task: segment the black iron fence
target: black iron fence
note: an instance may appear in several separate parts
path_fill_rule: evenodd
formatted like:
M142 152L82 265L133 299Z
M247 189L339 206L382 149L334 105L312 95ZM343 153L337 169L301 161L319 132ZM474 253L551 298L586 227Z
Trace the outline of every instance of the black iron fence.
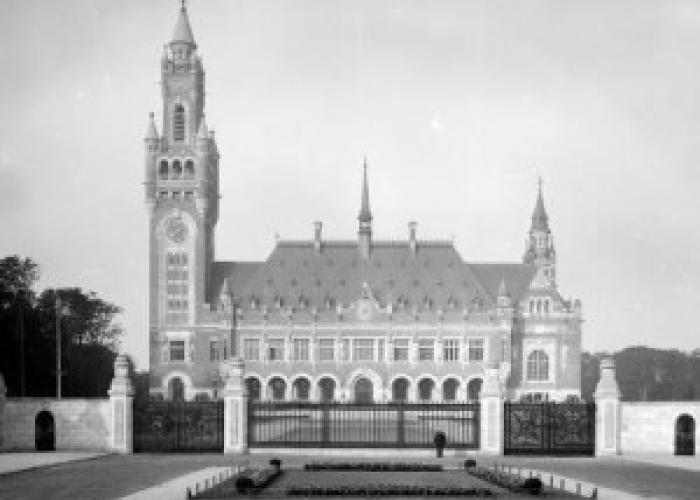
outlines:
M593 455L595 451L595 403L505 403L504 414L504 454L509 455L523 454L528 455Z
M446 448L479 448L479 436L480 408L478 403L375 403L371 404L357 403L268 402L250 401L248 405L248 443L250 447L315 447L338 448L361 447L392 448L432 448L435 434L439 429L447 436Z
M189 402L162 401L144 401L134 403L133 436L134 452L223 452L223 436L224 408L223 401Z

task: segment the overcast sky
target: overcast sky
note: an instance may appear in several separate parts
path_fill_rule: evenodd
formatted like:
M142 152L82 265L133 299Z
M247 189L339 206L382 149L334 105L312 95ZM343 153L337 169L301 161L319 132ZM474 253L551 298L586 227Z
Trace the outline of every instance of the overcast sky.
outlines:
M221 153L221 214L217 230L216 257L223 260L264 260L273 248L275 232L287 238L312 237L312 220L321 219L327 237L355 237L363 156L368 156L376 238L406 238L408 220L416 218L420 238L454 238L466 261L520 261L540 175L556 243L560 292L583 300L583 344L588 350L609 350L637 344L688 349L700 347L694 316L700 306L700 167L700 1L335 1L193 0L188 3L191 23L206 68L207 122L216 132ZM147 214L143 199L144 161L143 139L149 110L160 116L159 58L176 22L179 2L172 0L2 0L0 20L0 255L20 253L40 262L42 286L83 286L122 306L127 337L121 349L135 354L142 368L147 364Z

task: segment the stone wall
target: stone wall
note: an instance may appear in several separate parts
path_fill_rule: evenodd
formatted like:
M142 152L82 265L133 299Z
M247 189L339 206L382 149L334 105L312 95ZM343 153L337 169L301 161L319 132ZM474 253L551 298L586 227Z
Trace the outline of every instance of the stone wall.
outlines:
M699 451L697 432L700 415L700 401L692 401L690 402L621 402L620 419L620 450L622 454L639 453L652 453L673 454L675 450L675 430L677 418L684 413L694 417L696 424L696 436L695 443L696 455Z
M59 400L48 398L6 398L4 402L4 412L0 429L0 451L20 451L35 450L35 419L40 411L49 411L54 416L55 446L57 451L74 450L106 450L110 449L111 413L109 399L63 399Z

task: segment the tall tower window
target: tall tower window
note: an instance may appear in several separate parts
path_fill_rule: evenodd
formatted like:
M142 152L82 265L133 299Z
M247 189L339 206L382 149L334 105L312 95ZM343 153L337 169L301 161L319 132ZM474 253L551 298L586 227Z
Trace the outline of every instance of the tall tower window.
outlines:
M183 104L177 104L174 109L173 118L173 141L184 141L185 137L185 110Z
M549 362L547 354L543 351L538 349L530 353L527 358L527 379L533 381L547 381L549 377Z
M180 161L179 160L175 160L174 162L173 160L172 171L172 178L174 179L178 179L181 177L182 173L182 165Z
M183 252L173 252L167 254L166 286L167 294L167 315L169 323L185 322L188 316L189 280L188 255Z
M159 169L159 179L164 180L168 178L168 170L169 168L168 163L165 159L160 162Z
M186 178L190 179L194 177L194 164L193 160L186 160L185 163L184 174L185 178Z

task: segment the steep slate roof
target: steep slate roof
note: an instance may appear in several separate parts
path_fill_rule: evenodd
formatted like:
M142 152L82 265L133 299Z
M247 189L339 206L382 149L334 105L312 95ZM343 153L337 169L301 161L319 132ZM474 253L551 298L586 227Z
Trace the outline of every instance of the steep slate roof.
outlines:
M500 284L504 280L511 298L517 301L528 288L537 271L534 265L515 263L472 263L468 264L489 293L493 297L497 297Z
M360 258L356 241L335 241L323 242L321 252L315 250L313 241L280 241L265 263L236 264L232 263L216 263L212 270L211 297L217 297L225 278L229 276L240 304L246 309L254 299L272 308L280 298L285 306L300 307L302 301L306 301L309 308L327 309L328 298L346 307L363 295L364 283L368 285L374 298L384 307L390 302L396 307L426 309L426 301L430 301L430 309L478 310L494 306L494 296L482 285L471 266L465 264L451 242L418 242L415 257L407 241L395 242L373 242L370 260Z

